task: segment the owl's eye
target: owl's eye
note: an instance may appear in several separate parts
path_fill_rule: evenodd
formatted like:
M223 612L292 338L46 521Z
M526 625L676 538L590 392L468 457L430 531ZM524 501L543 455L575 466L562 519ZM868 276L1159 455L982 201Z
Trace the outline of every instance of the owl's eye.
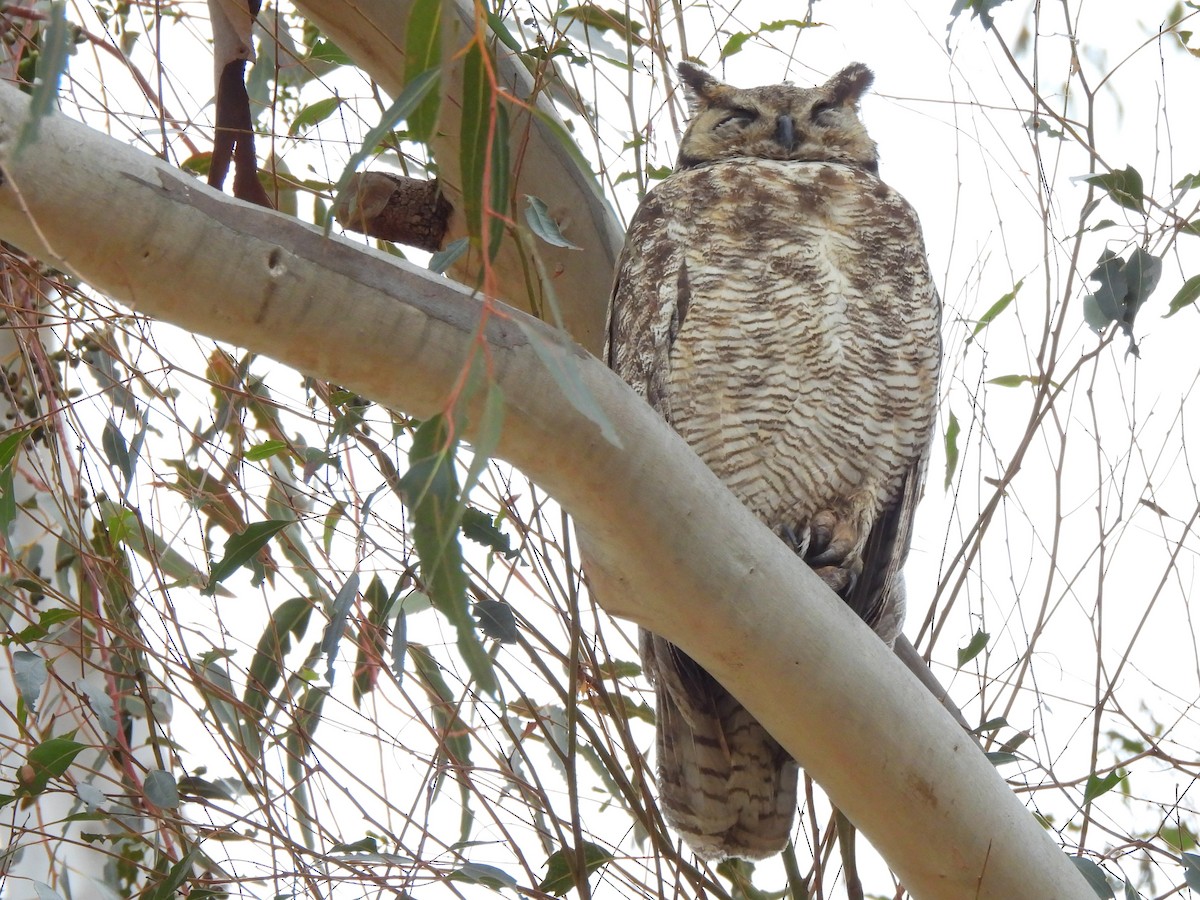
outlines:
M741 108L729 110L727 114L718 121L715 127L719 129L730 127L739 129L744 128L750 124L758 118L759 114L752 110L742 109Z
M810 119L815 123L822 125L831 125L834 121L836 111L840 108L840 104L833 102L819 102L812 107L810 113Z

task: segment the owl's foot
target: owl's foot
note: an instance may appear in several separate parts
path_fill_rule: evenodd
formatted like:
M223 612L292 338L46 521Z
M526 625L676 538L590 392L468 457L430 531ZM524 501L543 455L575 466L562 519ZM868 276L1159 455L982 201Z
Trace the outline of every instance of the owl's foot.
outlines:
M826 509L819 512L806 522L797 527L786 526L780 530L780 535L813 569L832 590L843 595L852 588L860 573L861 561L856 560L855 551L858 545L858 531L849 521L839 518L835 511Z
M822 510L807 521L796 526L783 526L779 532L782 539L799 555L814 568L838 564L855 551L858 543L858 531L851 522L839 518L833 510Z
M832 510L824 510L814 516L810 531L822 538L821 544L814 541L810 545L806 561L815 568L824 565L840 565L858 549L859 541L858 530L854 522L837 516Z
M854 565L844 562L840 565L816 566L812 567L814 572L836 593L843 597L847 596L857 583L861 570L861 564Z

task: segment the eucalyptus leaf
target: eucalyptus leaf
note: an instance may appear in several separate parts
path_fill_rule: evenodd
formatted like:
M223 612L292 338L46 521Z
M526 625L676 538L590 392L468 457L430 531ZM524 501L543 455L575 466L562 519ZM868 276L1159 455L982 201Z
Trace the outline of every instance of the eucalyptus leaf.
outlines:
M36 711L37 702L48 677L45 659L37 653L19 649L12 654L12 665L13 677L22 700L30 711Z

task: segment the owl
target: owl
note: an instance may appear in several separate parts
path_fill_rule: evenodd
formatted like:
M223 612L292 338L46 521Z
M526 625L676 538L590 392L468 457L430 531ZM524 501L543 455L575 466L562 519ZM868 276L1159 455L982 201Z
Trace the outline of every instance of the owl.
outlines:
M906 200L879 179L877 149L858 116L858 103L874 77L863 64L850 65L816 88L777 85L742 89L720 82L705 70L684 62L678 69L692 112L673 173L646 195L630 224L613 292L606 351L609 365L654 407L726 485L890 645L900 633L905 602L901 574L934 422L940 363L940 304L929 269L918 219ZM797 764L757 721L699 665L663 638L643 632L640 653L656 691L658 783L665 818L702 858L764 858L782 849L789 837L797 804Z

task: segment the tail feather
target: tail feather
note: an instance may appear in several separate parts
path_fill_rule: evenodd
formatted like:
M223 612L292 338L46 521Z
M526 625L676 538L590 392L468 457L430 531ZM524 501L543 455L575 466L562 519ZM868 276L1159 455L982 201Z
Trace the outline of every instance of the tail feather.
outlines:
M711 859L734 857L756 859L780 852L789 839L797 803L798 766L743 706L683 652L659 637L643 632L641 655L656 685L658 724L657 732L658 780L662 807L669 822L700 857Z

